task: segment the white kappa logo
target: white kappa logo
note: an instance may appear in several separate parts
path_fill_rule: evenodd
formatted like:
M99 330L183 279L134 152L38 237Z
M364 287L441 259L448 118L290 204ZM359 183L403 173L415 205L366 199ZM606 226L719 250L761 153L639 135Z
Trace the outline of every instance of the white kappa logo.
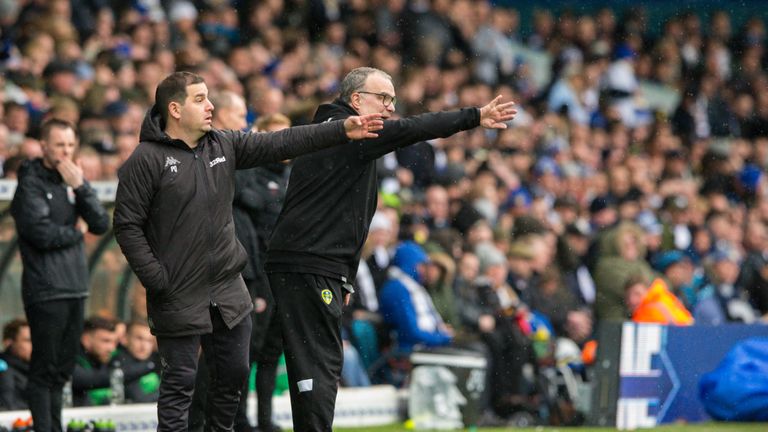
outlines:
M167 156L166 159L164 168L166 168L170 167L170 171L174 173L178 172L177 171L177 167L180 163L180 161L171 156Z

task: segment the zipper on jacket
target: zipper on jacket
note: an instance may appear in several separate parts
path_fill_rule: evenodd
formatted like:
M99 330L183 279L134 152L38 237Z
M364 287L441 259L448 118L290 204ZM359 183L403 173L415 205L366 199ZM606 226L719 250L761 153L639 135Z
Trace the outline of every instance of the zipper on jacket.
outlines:
M213 274L213 266L211 254L212 247L214 243L213 240L212 219L209 212L206 212L207 226L208 247L206 253L206 258L208 266L208 276L207 287L209 300L209 304L215 307L218 305L212 295L210 287L211 283L211 278ZM193 151L194 157L196 161L196 166L199 167L198 172L200 175L202 180L206 206L209 205L209 186L207 177L205 171L205 164L199 153L201 152L202 144L199 144Z

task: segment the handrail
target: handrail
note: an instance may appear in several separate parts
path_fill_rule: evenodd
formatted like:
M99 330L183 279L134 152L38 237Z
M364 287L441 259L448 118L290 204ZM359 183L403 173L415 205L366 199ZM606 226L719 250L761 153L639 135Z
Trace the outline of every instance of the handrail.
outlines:
M15 252L18 246L18 235L14 235L14 236L8 245L8 248L2 256L0 256L0 281L4 279L5 274L10 266L10 264L15 254ZM2 293L2 284L0 284L0 296Z
M129 265L126 265L123 271L119 286L116 294L117 296L116 314L119 319L123 321L130 319L129 315L130 309L127 300L130 287L134 277L134 275Z

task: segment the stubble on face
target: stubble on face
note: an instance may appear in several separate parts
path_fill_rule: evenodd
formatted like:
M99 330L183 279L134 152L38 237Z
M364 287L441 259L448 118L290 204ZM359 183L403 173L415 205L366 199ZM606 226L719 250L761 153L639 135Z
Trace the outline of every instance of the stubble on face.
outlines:
M44 141L41 142L43 151L43 156L44 164L49 168L53 169L63 160L73 160L75 151L77 147L77 140L74 131L70 128L53 127Z

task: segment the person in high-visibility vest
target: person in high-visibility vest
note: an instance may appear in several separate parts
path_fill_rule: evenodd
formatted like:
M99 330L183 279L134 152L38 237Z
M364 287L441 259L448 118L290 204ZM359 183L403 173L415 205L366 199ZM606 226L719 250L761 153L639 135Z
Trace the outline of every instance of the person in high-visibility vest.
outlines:
M663 279L657 278L648 286L643 280L631 278L625 288L625 302L631 314L632 321L646 323L658 323L672 325L692 325L694 320L691 314L682 303L668 288L666 283Z

